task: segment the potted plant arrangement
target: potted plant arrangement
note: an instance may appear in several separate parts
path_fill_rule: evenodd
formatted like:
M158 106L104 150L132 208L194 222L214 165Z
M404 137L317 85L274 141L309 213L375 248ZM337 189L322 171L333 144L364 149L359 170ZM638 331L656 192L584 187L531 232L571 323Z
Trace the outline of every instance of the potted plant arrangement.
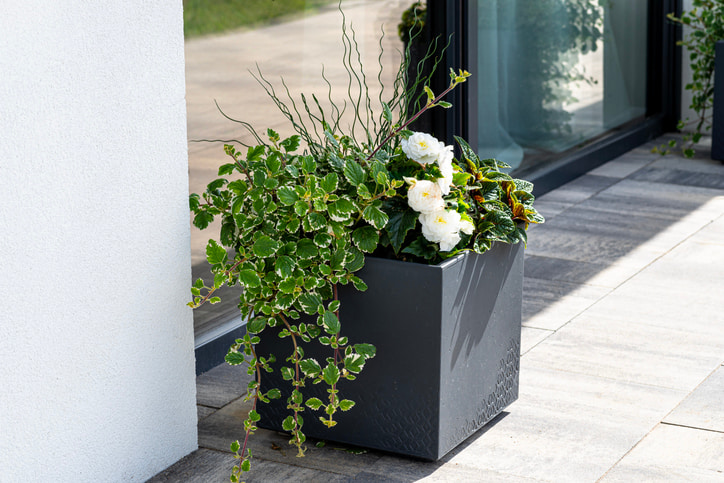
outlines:
M244 122L258 143L244 150L227 143L224 148L229 158L204 193L189 197L195 225L203 229L217 216L221 218L221 234L207 243L206 254L215 278L209 287L200 279L192 286L192 307L219 301L213 292L223 285L240 285L240 312L247 320L247 334L231 347L225 359L230 364L245 364L253 378L246 397L252 402L242 439L230 445L240 463L232 469L231 481L237 481L250 467L249 437L259 426L287 431L300 456L304 456L306 435L437 460L517 399L522 285L522 249L528 225L545 221L533 206L532 183L505 174L506 165L493 159L480 159L463 139L455 138L460 154L428 133L409 131L410 124L428 109L452 107L442 97L469 78L466 70L450 71L450 85L436 96L423 79L405 79L408 65L403 61L394 92L375 114L361 82L362 101L354 103L353 127L343 127L341 109L324 110L318 101L302 97L305 116L284 104L261 74L258 79L298 133L285 139L269 129L265 139ZM416 102L410 95L424 87L424 97ZM343 33L350 46L356 45Z

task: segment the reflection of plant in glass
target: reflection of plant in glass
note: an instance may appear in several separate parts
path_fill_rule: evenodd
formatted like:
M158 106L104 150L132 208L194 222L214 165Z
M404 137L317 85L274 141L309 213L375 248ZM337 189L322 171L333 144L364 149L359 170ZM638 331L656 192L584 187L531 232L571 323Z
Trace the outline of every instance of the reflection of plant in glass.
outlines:
M561 108L564 104L575 102L569 86L573 82L597 83L594 79L586 75L578 65L578 54L585 54L597 50L597 43L602 37L602 10L597 0L519 0L511 16L504 12L509 9L507 2L498 1L499 18L504 19L505 25L498 25L499 30L510 28L525 36L525 42L514 44L511 56L516 59L509 72L508 86L516 86L516 95L511 96L512 110L518 117L517 122L511 122L509 128L514 132L517 125L526 126L525 133L521 133L521 138L548 138L551 132L571 132L570 122L572 115ZM538 129L531 134L530 122L533 118Z
M679 121L677 128L681 130L693 127L693 132L684 134L682 150L683 155L689 158L693 157L695 153L694 146L711 127L714 85L715 46L717 41L724 40L724 0L694 0L692 10L683 13L681 17L677 17L672 13L667 14L667 18L690 28L691 32L688 36L676 44L687 47L692 73L692 80L685 85L685 89L691 91L692 97L690 108L696 112L696 119L692 120L686 119ZM676 140L671 140L667 146L656 147L653 151L667 154L669 149L677 146Z
M220 301L213 293L222 285L243 286L239 306L242 316L247 319L247 334L231 347L225 359L232 365L244 364L254 379L248 386L247 398L253 405L244 424L245 438L230 445L240 463L232 469L231 481L237 481L250 467L249 439L261 417L257 406L282 396L278 387L262 391L262 373L271 371L278 360L282 378L292 386L286 407L290 412L281 423L302 457L305 451L304 416L310 412L328 427L336 426L338 412L352 410L355 403L339 393L338 382L355 379L377 350L371 344L351 342L345 336L339 314L338 286L351 284L360 291L368 287L355 273L364 266L364 253L414 262L435 263L465 251L484 252L495 242L512 243L525 242L528 224L544 222L533 206L532 184L499 171L508 166L493 159L480 160L464 140L456 138L462 154L456 161L452 148L426 133L413 133L407 128L424 112L434 107L452 107L441 99L471 74L451 71L449 88L437 96L424 85L425 102L417 112L409 116L410 93L416 92L419 78L405 83L406 62L402 62L391 98L374 112L361 65L350 59L360 59L356 43L343 28L345 55L343 62L350 75L346 101L341 107L330 101L332 109L324 109L315 95L283 102L263 76L258 79L298 134L283 140L271 129L264 140L249 124L241 122L258 141L244 152L229 144L224 146L230 161L219 168L219 178L210 183L203 194L191 194L190 203L196 227L206 229L216 216L222 218L219 240L210 240L205 251L215 279L210 287L200 279L192 286L193 306ZM289 354L257 355L255 349L262 337L280 337L289 341ZM330 355L324 361L305 356L306 343L322 344ZM305 395L305 385L325 384L328 396L322 399ZM342 126L344 107L352 106L353 126Z

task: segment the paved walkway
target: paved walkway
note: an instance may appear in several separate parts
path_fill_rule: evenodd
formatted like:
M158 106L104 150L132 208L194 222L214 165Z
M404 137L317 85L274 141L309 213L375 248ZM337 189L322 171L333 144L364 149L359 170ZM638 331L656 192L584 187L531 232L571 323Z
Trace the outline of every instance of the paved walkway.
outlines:
M549 221L531 229L526 259L520 399L492 424L476 433L441 461L433 464L371 451L357 455L331 444L320 449L311 444L306 458L297 458L283 435L260 429L251 446L256 456L248 482L315 481L373 481L596 482L669 481L724 482L724 196L724 165L704 159L686 160L675 156L659 157L648 152L653 143L637 149L540 198L538 205ZM242 436L241 423L246 407L240 398L246 377L236 368L221 366L198 378L199 449L151 481L226 482L234 460L228 449L230 442Z

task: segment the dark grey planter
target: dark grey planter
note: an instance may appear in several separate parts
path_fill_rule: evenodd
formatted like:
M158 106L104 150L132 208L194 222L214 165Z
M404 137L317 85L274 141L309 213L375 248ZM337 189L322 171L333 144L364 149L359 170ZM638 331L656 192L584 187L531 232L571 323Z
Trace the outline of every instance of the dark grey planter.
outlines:
M523 266L523 245L498 244L484 255L468 253L432 266L369 257L359 276L370 286L367 292L358 292L348 286L340 290L342 333L350 338L351 343L371 343L377 346L377 357L370 359L356 381L340 381L340 397L357 402L349 412L337 412L338 424L329 430L318 421L321 411L305 410L303 430L307 436L432 460L439 459L491 420L518 397ZM281 430L281 422L289 413L285 403L291 386L277 372L263 375L262 388L279 387L283 393L282 399L260 407L260 427ZM273 353L281 360L291 353L290 340L270 336L267 329L257 349L258 356ZM305 355L321 361L332 355L331 350L314 343L305 347ZM309 385L304 390L306 398L314 395L326 401L326 385Z

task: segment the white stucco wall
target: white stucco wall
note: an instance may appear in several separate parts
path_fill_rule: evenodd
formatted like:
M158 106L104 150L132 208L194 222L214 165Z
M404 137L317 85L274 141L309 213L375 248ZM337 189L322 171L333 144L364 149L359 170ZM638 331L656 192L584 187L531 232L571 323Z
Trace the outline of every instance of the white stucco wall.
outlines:
M80 0L0 1L0 292L4 301L0 310L0 482L144 481L197 447L192 315L187 306L190 269L182 11L182 0L135 0L92 2Z

